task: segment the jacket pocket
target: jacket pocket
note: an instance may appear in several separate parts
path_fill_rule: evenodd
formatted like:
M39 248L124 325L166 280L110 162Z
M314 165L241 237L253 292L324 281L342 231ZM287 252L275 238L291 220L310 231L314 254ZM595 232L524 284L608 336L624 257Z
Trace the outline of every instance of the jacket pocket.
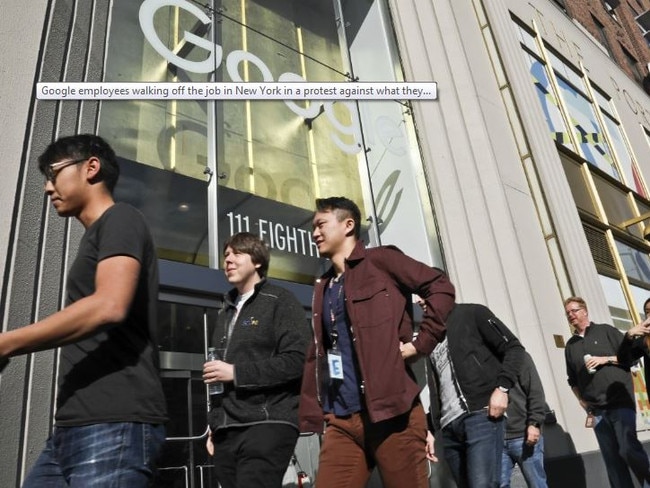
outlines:
M383 281L375 280L369 280L368 285L360 289L356 290L349 296L354 312L353 322L356 327L364 328L371 327L377 327L386 323L391 324L391 319L392 311L389 290Z

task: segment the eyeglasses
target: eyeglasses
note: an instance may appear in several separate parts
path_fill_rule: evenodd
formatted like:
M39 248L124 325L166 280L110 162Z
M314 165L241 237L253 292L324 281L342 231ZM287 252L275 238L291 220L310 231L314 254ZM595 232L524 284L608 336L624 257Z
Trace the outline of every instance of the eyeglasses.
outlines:
M55 163L45 167L44 173L46 180L52 183L55 183L56 175L64 168L68 166L80 163L85 161L89 158L82 158L80 159L63 161Z
M571 315L572 314L577 314L577 312L584 309L585 308L582 307L578 308L570 309L566 311L566 315L567 317Z

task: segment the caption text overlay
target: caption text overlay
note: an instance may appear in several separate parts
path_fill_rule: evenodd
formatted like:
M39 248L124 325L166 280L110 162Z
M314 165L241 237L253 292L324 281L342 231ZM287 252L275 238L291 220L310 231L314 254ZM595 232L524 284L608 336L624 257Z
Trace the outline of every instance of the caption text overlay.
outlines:
M129 82L125 83L113 82L86 83L58 82L49 83L42 82L37 84L37 98L43 100L163 100L167 99L206 100L433 100L437 99L437 84L433 82L361 82L323 83L311 82L298 83L246 82L183 83L175 82Z

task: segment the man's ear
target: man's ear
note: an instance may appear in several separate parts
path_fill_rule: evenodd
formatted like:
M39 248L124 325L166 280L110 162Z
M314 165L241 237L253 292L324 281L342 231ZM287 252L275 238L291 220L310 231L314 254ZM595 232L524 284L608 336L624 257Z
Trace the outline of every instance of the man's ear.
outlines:
M93 156L88 159L87 164L87 169L86 176L89 182L95 182L97 178L101 169L101 162L98 157Z
M354 219L350 218L346 218L345 221L346 236L354 235L355 231L355 223Z

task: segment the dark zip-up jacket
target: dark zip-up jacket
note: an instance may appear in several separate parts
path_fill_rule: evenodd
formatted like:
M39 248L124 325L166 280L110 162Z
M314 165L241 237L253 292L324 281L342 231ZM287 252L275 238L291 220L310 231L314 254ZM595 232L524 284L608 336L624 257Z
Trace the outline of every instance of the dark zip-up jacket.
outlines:
M262 423L285 423L298 428L298 411L300 384L306 349L310 341L311 333L303 307L289 291L263 280L255 286L254 293L244 304L238 316L231 335L228 340L228 326L235 312L234 300L237 296L237 290L232 290L225 298L224 308L220 310L212 337L211 344L217 347L226 347L225 361L234 365L235 382L225 382L224 394L216 397L215 404L209 414L209 424L213 432L221 428L252 425Z
M546 405L544 392L541 380L531 357L526 351L519 374L517 382L509 393L509 401L507 410L506 439L525 437L528 425L536 425L541 428L546 416Z
M364 404L372 422L377 422L395 417L411 410L420 390L409 367L401 357L400 342L412 342L419 353L429 354L445 334L444 320L454 304L454 287L442 271L408 257L395 247L387 246L366 249L360 240L345 263L344 297L345 305L360 371ZM335 272L331 269L315 282L312 309L313 342L308 350L302 385L300 409L300 427L302 432L322 432L324 418L321 395L327 371L326 352L323 346L323 299L325 287ZM412 294L418 294L427 304L417 338L413 341L413 311Z
M507 327L486 306L478 304L457 304L447 318L447 341L454 373L468 412L480 410L488 405L491 394L499 386L510 389L515 385L523 359L525 350L519 341ZM441 402L438 395L437 378L434 373L430 378L431 411L436 428L439 419Z

